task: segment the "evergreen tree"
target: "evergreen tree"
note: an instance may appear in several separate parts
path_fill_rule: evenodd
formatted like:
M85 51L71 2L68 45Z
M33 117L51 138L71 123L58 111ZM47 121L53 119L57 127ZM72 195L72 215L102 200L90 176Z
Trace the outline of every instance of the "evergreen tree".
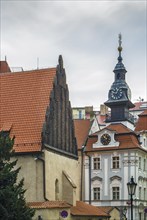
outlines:
M24 179L22 179L18 184L17 181L17 177L20 170L20 168L15 168L16 163L17 165L17 160L13 161L10 161L10 159L13 155L14 153L13 148L14 142L14 138L10 139L9 135L4 132L0 132L0 219L3 220L31 220L34 215L34 210L28 207L27 205L24 197L25 191L23 188L24 183Z

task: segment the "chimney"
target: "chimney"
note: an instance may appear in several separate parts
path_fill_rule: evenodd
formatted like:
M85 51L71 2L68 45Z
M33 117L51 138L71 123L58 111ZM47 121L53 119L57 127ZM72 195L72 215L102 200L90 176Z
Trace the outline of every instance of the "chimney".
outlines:
M5 61L0 61L0 73L11 72L10 68L5 58Z

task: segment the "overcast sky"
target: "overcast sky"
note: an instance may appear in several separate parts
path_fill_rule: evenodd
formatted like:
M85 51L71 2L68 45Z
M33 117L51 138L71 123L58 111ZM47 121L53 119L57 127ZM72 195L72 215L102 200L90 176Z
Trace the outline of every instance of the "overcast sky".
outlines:
M73 107L89 106L90 105L97 108L108 99L108 92L114 80L114 75L113 70L117 62L118 53L117 49L118 45L118 35L121 31L122 37L122 44L123 50L122 52L123 62L127 70L126 80L132 92L132 102L135 102L140 97L146 100L147 86L147 26L147 4L146 0L130 0L122 1L118 0L108 1L101 0L97 1L51 1L27 0L23 1L5 0L1 0L1 33L0 46L1 60L4 60L6 55L10 67L21 67L25 70L37 68L37 58L39 58L39 68L52 67L56 67L58 60L58 56L61 54L63 58L69 90L70 100Z

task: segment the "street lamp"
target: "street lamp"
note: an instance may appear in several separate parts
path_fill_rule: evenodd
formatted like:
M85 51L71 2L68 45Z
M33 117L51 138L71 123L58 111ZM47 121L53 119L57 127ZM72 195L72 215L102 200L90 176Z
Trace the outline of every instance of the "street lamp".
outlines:
M137 183L134 182L134 179L132 175L131 180L131 181L127 183L128 191L129 196L130 194L131 200L131 220L133 220L133 195L135 194Z

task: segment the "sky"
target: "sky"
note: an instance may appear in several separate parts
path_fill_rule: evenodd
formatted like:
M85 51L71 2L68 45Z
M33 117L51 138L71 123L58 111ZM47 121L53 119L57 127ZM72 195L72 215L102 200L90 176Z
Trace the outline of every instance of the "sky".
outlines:
M127 71L126 76L126 81L132 92L132 103L137 102L140 98L147 101L147 4L146 0L119 0L107 1L103 0L79 1L64 1L60 0L56 1L42 0L20 0L0 0L0 34L0 59L4 60L6 55L7 61L12 70L19 70L15 67L21 67L25 70L30 70L38 68L56 67L58 63L58 58L61 53L64 64L69 91L69 95L72 107L79 107L92 106L96 109L108 99L108 92L114 80L114 75L113 71L117 62L118 52L118 34L122 33L122 45L123 49L122 53L123 61Z

